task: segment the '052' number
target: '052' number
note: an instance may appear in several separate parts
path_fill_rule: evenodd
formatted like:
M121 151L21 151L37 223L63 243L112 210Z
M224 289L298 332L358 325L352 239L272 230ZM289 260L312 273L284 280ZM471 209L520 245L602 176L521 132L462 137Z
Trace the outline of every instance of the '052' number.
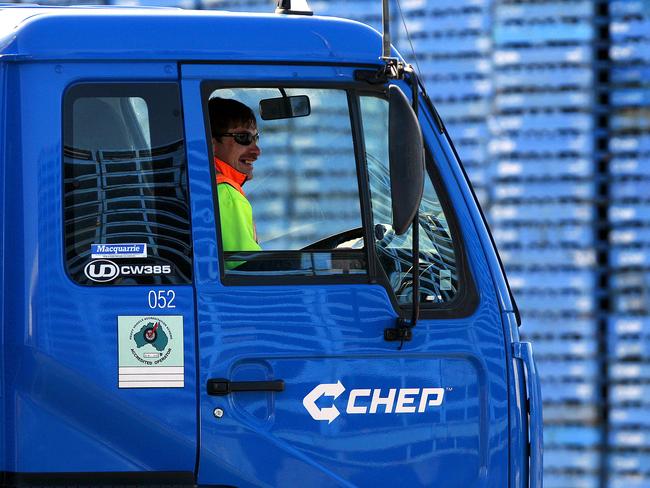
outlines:
M148 294L148 304L151 309L157 309L155 308L166 309L173 309L177 307L173 303L175 299L175 292L172 290L150 290Z

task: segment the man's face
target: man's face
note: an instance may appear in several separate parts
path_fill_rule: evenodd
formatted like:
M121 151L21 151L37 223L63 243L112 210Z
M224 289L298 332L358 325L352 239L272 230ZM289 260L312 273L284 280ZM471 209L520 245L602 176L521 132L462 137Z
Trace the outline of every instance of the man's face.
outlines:
M250 145L241 145L231 136L222 136L218 142L213 136L212 141L214 155L240 172L246 175L248 180L253 179L253 164L260 155L261 151L254 139ZM255 124L251 124L247 126L239 125L228 129L227 133L244 133L257 134L257 129Z

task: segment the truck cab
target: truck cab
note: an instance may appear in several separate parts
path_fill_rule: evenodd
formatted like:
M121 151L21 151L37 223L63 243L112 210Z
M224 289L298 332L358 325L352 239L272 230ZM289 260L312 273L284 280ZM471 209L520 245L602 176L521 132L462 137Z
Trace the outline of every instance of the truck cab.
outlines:
M315 16L182 11L177 9L2 7L0 26L0 235L1 239L0 476L6 486L114 485L235 486L385 486L514 487L541 486L541 398L530 344L519 342L517 310L487 226L446 129L415 75L387 76L380 33L353 21ZM254 112L260 153L242 190L251 207L259 249L226 249L208 103L216 97L240 101Z

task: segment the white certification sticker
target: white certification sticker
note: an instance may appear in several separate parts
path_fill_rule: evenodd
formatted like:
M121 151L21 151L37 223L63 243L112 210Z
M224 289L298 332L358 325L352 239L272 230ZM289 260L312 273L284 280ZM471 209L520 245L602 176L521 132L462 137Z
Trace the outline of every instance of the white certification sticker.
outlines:
M184 359L183 316L154 316L118 316L118 324L119 388L184 388Z

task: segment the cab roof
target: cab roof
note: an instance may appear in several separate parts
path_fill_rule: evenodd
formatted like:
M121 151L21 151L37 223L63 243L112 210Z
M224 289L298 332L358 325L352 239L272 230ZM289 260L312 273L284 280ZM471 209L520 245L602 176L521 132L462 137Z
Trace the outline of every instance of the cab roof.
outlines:
M378 63L381 55L381 36L374 29L354 21L329 17L268 14L248 14L212 11L197 11L168 8L2 6L0 8L0 60L72 60L98 60L105 59L128 60L189 61L246 61L325 62L365 64Z

